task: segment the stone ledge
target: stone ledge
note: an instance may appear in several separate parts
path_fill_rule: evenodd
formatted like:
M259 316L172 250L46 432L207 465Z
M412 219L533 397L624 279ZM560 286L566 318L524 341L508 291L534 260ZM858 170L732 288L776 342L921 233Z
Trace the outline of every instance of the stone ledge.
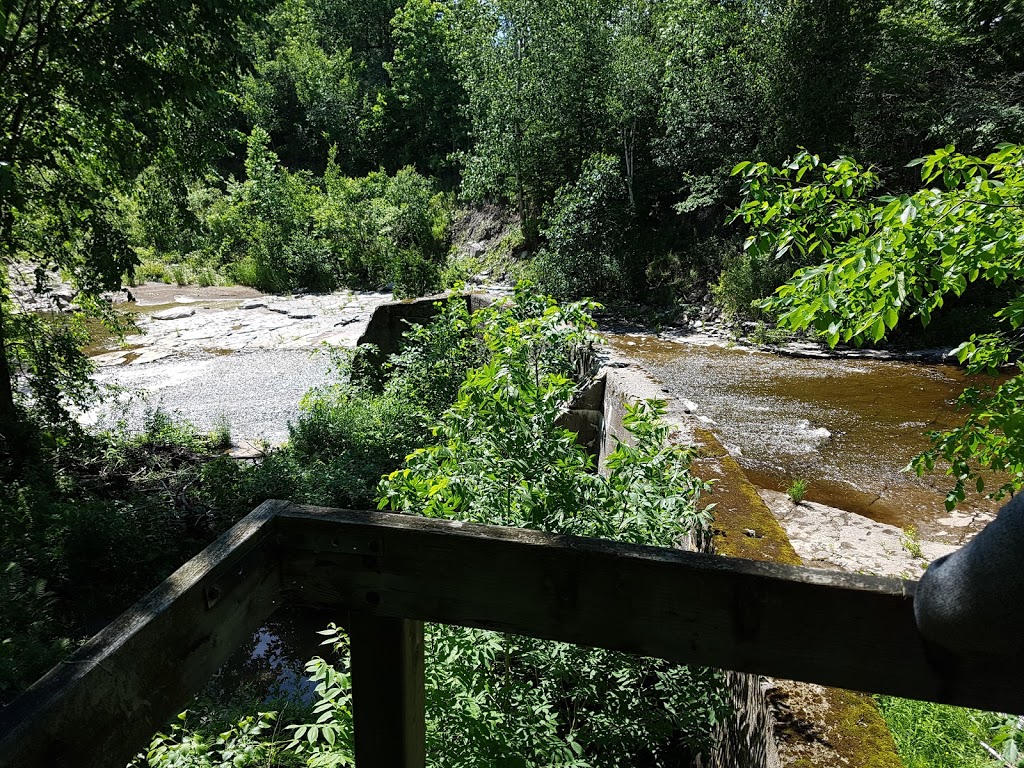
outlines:
M869 695L805 683L776 680L757 675L726 672L735 708L732 721L723 725L717 750L700 764L705 768L781 768L788 765L803 768L832 768L837 765L864 768L902 768L894 742L875 703ZM793 565L803 564L783 528L740 467L711 431L694 424L696 420L643 369L635 365L610 370L606 386L604 445L608 445L623 427L615 415L626 401L654 397L669 401L669 417L699 448L692 470L703 479L715 481L713 492L701 499L701 506L715 504L711 548L720 555Z

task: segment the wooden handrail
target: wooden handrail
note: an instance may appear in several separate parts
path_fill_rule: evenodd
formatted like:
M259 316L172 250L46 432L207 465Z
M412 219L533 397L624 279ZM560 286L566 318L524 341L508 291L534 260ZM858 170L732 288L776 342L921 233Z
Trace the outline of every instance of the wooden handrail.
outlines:
M1007 672L1015 660L953 654L926 644L912 619L915 582L780 565L604 541L393 514L315 508L274 501L262 505L0 713L0 766L121 766L189 699L232 652L283 603L335 611L350 631L357 759L360 768L423 766L423 621L471 626L821 684L1010 712L1024 713L1024 695Z

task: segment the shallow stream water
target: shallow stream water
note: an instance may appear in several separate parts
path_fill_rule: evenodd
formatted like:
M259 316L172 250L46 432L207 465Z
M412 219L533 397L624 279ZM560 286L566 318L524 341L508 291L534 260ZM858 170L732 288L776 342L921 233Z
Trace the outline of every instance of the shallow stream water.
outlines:
M675 395L696 402L698 415L736 457L756 486L785 491L797 477L808 482L808 499L902 527L914 525L923 537L957 543L988 521L998 505L981 497L970 498L952 514L945 512L944 497L953 483L941 473L920 478L903 470L916 454L930 446L927 431L948 429L962 422L954 401L969 381L963 372L954 366L867 359L794 358L742 348L692 345L642 335L612 336L612 347L639 360Z

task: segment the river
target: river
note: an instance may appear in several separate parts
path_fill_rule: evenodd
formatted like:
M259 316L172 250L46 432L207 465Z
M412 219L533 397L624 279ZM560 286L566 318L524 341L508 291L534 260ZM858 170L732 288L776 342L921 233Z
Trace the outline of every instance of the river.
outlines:
M954 402L968 380L958 367L888 360L788 357L730 345L667 340L650 334L609 334L609 342L618 352L640 361L674 395L696 402L698 415L736 456L756 486L783 491L798 477L809 483L808 499L902 527L914 525L923 537L958 544L989 520L997 505L982 498L970 498L950 515L942 503L951 482L941 473L920 478L902 470L914 455L929 446L927 431L947 429L960 423ZM99 366L97 380L140 393L150 406L160 405L209 430L226 418L236 439L277 443L287 438L287 423L298 415L298 401L307 390L328 381L331 366L324 345L352 346L375 307L391 297L385 293L341 293L330 296L270 297L245 288L182 288L151 284L134 289L139 302L128 306L144 333L130 337L125 347L103 342L91 349ZM141 412L138 397L134 408L118 406L99 414L108 419Z
M989 520L999 505L980 497L969 498L952 514L945 511L944 500L952 481L940 472L920 478L904 469L916 454L931 445L926 432L951 428L962 421L954 402L969 380L958 367L891 360L789 357L746 348L669 341L642 334L611 336L612 347L640 361L674 394L696 402L698 415L736 457L756 486L784 491L797 477L808 482L808 499L901 527L915 526L923 537L958 544Z

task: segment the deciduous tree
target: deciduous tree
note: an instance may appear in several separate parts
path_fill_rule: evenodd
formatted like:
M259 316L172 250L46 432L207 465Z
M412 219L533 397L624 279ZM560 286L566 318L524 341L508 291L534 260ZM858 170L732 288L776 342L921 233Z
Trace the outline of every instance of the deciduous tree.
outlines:
M46 291L46 274L60 270L81 290L79 303L89 309L101 291L119 287L122 276L133 268L134 256L117 224L111 195L146 166L169 123L186 121L190 112L212 109L240 63L239 23L256 20L265 7L262 1L225 0L200 4L178 0L4 0L0 5L0 456L18 449L26 387L38 398L49 397L43 411L57 417L71 391L36 385L57 371L71 372L65 383L81 382L84 373L73 344L43 351L38 324L14 316L10 270L16 262L29 261L36 269L36 289ZM50 361L40 369L39 359Z
M903 195L880 195L878 175L847 157L823 164L817 156L802 152L783 168L762 163L740 163L733 172L743 174L745 197L737 215L754 228L746 248L806 264L762 306L776 313L781 324L794 330L812 329L829 343L879 341L903 319L918 317L925 325L950 295L959 296L974 282L1021 285L1024 273L1024 146L1005 144L984 158L960 154L950 145L910 164L921 167L923 188ZM996 495L1024 488L1024 296L1016 290L995 316L1004 326L998 333L971 336L956 352L971 373L995 373L1013 364L1019 374L995 389L968 388L959 400L970 412L963 427L933 436L935 446L912 463L919 472L931 470L939 459L947 461L956 484L946 500L949 508L965 498L968 483L983 491L984 483L977 471L978 464L1010 475Z

